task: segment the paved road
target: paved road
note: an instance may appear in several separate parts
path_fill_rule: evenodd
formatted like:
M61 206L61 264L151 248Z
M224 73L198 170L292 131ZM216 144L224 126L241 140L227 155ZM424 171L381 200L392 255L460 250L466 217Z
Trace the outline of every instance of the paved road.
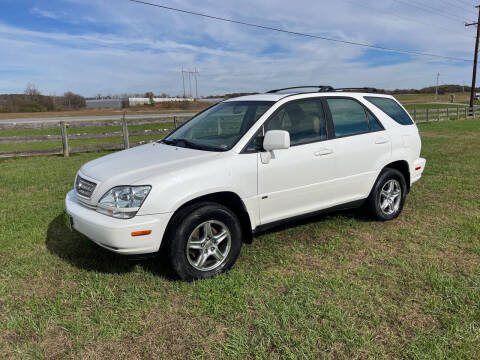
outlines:
M94 116L81 116L59 117L46 117L48 118L40 117L21 118L7 119L0 119L0 123L18 123L25 123L40 122L44 123L65 121L68 122L88 121L97 120L99 121L104 120L116 120L121 118L123 116L120 114L118 115ZM191 117L197 113L170 113L168 114L148 114L126 115L126 119L148 119L153 118L158 119L171 117L175 116L184 117Z

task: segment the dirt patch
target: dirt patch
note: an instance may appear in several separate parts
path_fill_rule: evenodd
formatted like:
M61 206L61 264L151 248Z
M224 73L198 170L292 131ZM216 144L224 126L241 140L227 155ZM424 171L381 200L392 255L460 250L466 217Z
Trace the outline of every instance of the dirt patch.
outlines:
M167 309L153 308L145 317L145 326L141 335L130 335L119 341L105 342L101 341L87 346L74 356L75 359L146 359L185 359L190 358L194 355L199 355L205 358L213 359L217 357L213 349L213 344L221 343L226 337L226 329L211 319L204 316L200 316L193 311L185 311L194 308L186 304L185 299L179 299Z
M42 336L43 341L41 342L39 347L41 348L46 356L46 359L62 359L65 357L65 353L72 345L71 341L68 337L66 331L58 326L52 326L46 330L46 334Z
M2 353L2 358L7 359L14 359L13 354L13 345L17 343L18 343L18 336L15 332L7 330L6 330L0 333L0 349Z

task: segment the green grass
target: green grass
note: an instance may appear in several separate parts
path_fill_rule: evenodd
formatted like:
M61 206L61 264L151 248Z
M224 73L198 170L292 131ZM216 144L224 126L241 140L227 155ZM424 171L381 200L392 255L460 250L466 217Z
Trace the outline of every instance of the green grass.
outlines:
M458 107L460 108L460 112L465 110L464 109L468 104L461 105L455 104L441 104L430 103L426 104L402 104L408 111L413 112L414 109L420 110L431 109L447 109L447 108L456 110L457 106Z
M106 153L88 153L65 158L57 156L0 160L0 351L3 358L107 358L111 359L152 358L255 358L262 359L375 358L450 359L479 358L480 338L480 197L478 181L480 174L480 120L422 124L423 154L428 160L424 177L412 188L403 213L398 220L382 223L369 221L361 212L342 212L283 227L256 237L252 245L245 245L233 270L213 279L190 283L175 282L163 258L141 262L132 262L103 250L81 235L68 232L63 214L63 198L72 185L74 174L82 164Z

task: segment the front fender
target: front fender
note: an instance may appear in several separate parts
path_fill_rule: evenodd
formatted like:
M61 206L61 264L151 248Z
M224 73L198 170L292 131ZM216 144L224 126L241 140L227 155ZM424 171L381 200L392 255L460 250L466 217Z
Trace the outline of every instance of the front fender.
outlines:
M181 169L174 173L166 173L151 180L152 188L151 192L140 209L138 215L156 214L161 213L174 212L184 204L196 198L214 193L223 192L231 192L236 194L242 199L254 198L257 194L257 158L256 154L238 154L233 156L236 158L227 158L215 161L205 162L183 169Z

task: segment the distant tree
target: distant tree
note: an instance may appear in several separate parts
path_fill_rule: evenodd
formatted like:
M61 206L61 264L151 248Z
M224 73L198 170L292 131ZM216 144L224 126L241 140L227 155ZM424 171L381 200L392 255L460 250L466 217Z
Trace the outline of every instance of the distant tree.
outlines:
M149 98L149 104L153 106L155 104L154 99L154 93L152 92L146 92L145 95L145 97Z
M30 83L28 83L27 87L24 92L24 94L33 98L33 97L37 97L40 95L40 91L38 90L34 84Z
M80 95L76 94L75 93L69 91L63 94L63 105L69 108L70 109L78 109L86 106L85 98Z

